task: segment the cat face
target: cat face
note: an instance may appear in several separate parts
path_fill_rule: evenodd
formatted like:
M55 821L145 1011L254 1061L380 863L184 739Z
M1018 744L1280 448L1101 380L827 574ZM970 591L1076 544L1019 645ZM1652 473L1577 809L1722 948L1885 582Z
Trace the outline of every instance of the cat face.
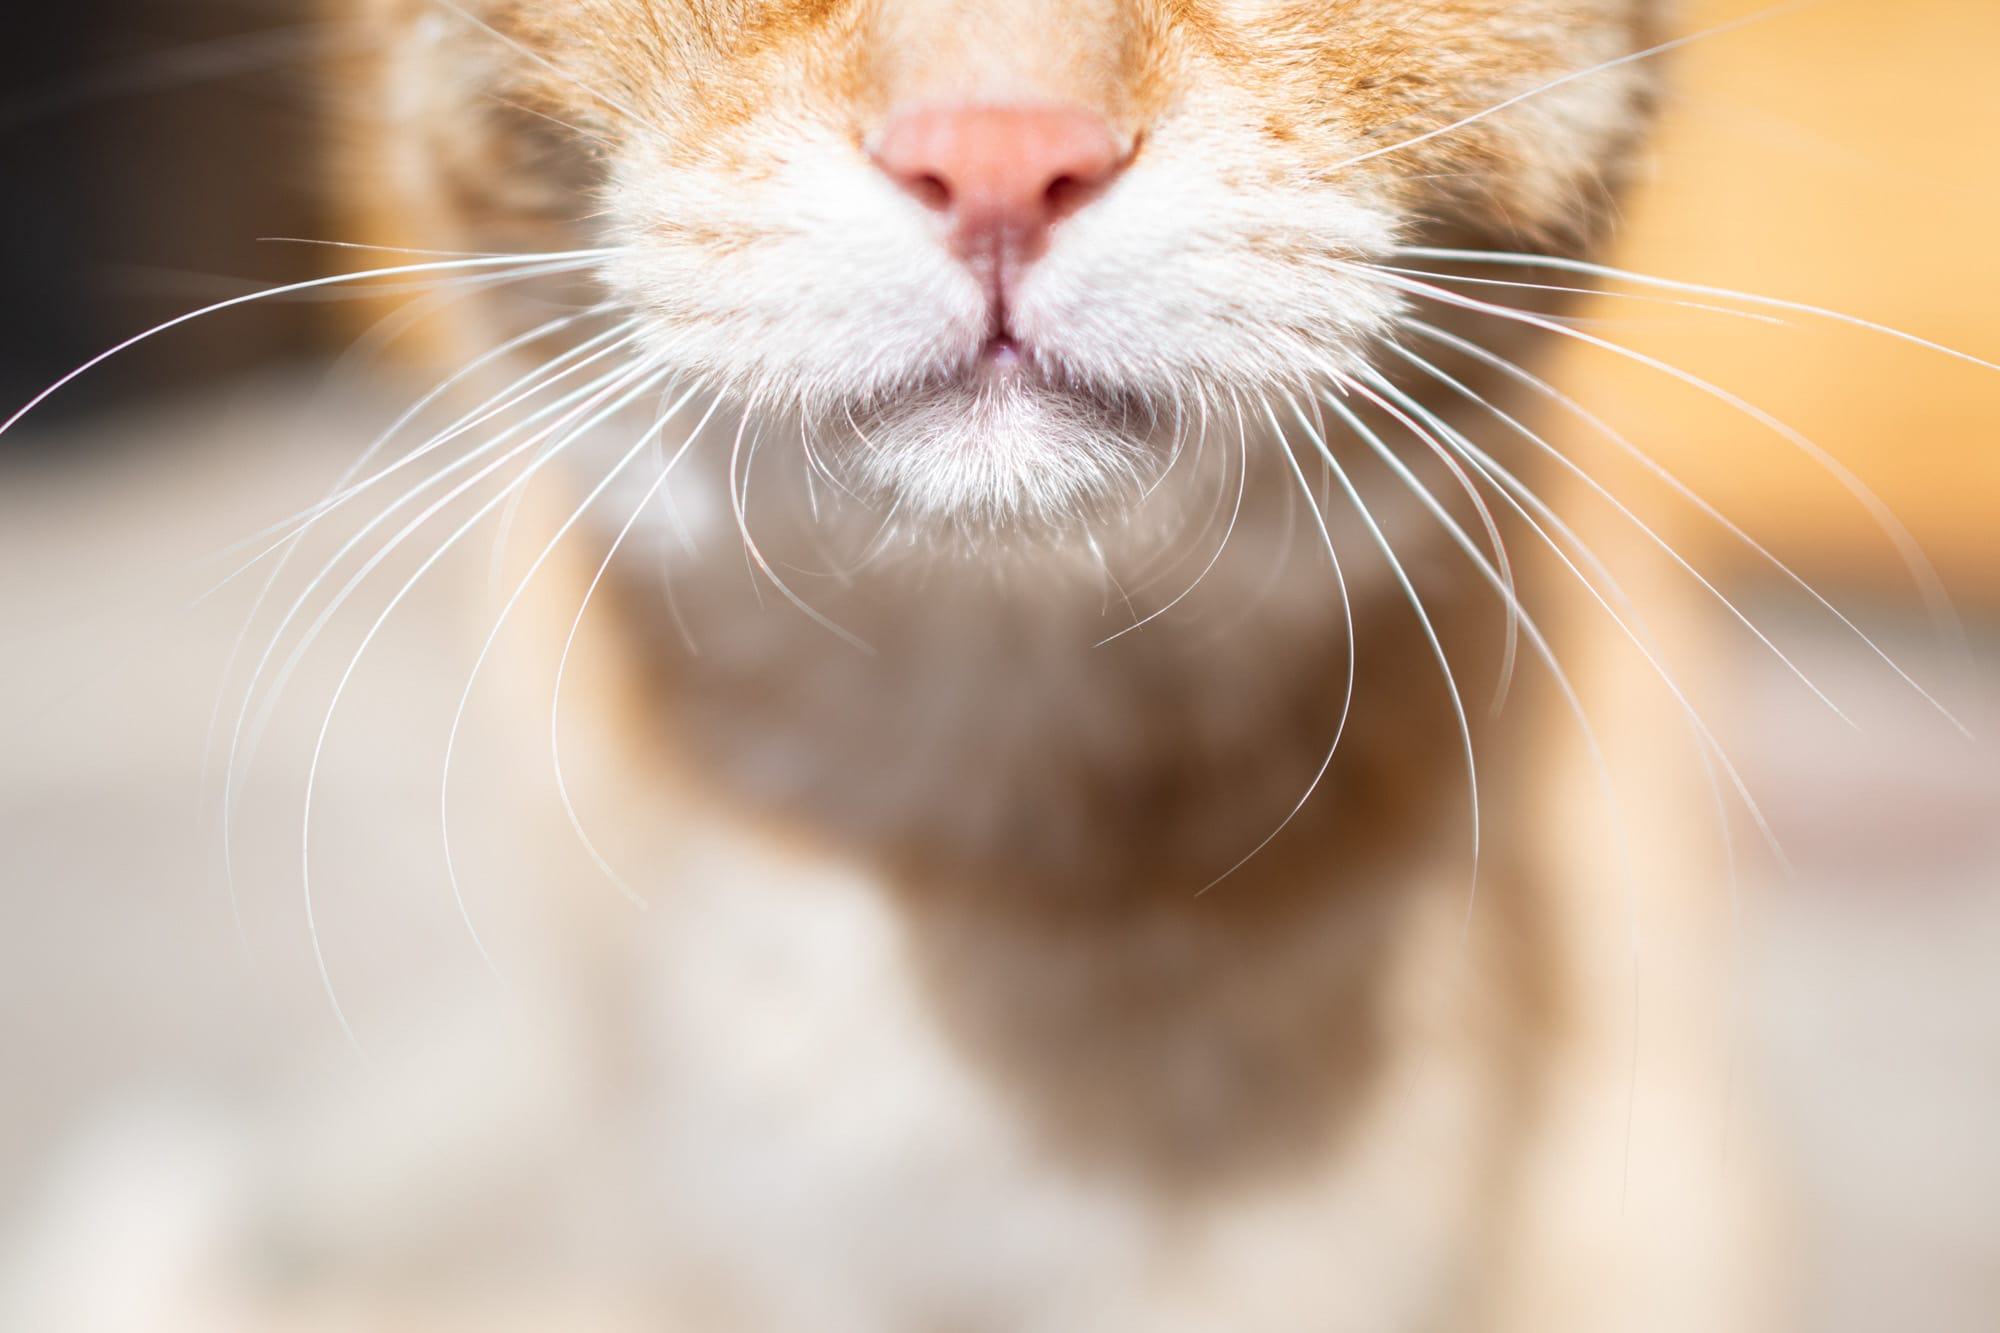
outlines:
M471 4L380 0L392 35L391 100L424 127L417 177L469 231L536 209L614 249L602 272L614 298L641 314L661 364L804 423L856 480L905 512L940 523L1055 515L1153 473L1187 436L1275 394L1307 391L1360 364L1393 329L1397 295L1353 270L1420 236L1576 245L1590 236L1644 114L1642 65L1566 82L1495 115L1498 104L1644 46L1651 6L1636 0L479 0Z

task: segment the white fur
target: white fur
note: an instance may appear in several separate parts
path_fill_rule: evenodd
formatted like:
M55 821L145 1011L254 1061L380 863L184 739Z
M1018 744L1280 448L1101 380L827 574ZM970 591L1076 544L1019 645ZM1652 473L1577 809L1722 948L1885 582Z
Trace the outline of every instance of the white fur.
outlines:
M941 219L902 192L864 154L823 127L781 117L758 132L772 175L746 185L702 164L663 164L636 150L620 163L608 193L622 252L606 274L612 290L655 318L650 343L671 365L716 378L749 401L801 412L818 434L842 441L863 484L935 520L1055 515L1158 469L1204 407L1216 411L1234 396L1325 383L1329 369L1352 369L1391 327L1400 304L1392 291L1344 272L1336 261L1387 256L1397 237L1396 217L1385 206L1283 178L1248 187L1217 168L1239 156L1230 134L1162 126L1143 156L1096 201L1057 227L1048 253L1024 273L1012 317L1041 382L1032 390L980 394L946 381L978 356L990 325L982 281L948 253Z
M1476 1211L1482 1131L1476 1060L1443 1060L1433 1034L1381 1082L1355 1130L1298 1173L1186 1209L1046 1157L987 1080L954 1046L913 972L897 915L867 876L760 850L683 825L682 860L642 971L653 979L642 1041L659 1079L642 1156L663 1212L659 1250L690 1285L732 1291L749 1327L808 1328L820 1333L939 1328L1019 1333L1143 1330L1147 1333L1294 1333L1306 1329L1417 1327L1464 1280L1457 1237ZM1448 967L1412 968L1390 1018L1399 1030L1425 1031L1452 985ZM1447 911L1413 953L1452 938Z

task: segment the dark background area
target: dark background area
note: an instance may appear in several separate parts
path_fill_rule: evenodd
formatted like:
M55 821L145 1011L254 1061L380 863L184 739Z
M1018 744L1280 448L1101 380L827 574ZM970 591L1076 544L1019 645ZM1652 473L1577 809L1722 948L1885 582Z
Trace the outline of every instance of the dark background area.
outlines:
M13 0L0 6L0 419L82 361L136 332L206 303L328 270L317 247L269 243L259 238L325 236L318 208L313 147L318 134L312 69L321 35L306 0ZM69 416L203 383L305 352L320 321L309 304L276 303L210 320L197 336L162 338L135 355L119 357L48 403L48 416Z

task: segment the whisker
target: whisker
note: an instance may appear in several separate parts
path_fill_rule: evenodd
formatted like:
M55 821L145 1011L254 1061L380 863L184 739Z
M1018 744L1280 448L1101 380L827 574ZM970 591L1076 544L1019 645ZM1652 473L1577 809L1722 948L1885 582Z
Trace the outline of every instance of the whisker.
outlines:
M1230 616L1209 631L1204 643L1221 642L1251 619L1257 608L1264 604L1282 576L1296 545L1298 522L1296 500L1288 496L1277 554L1256 589L1246 596ZM1239 465L1247 471L1250 465L1248 431L1242 394L1232 393L1231 401L1238 418ZM1323 514L1330 503L1330 497L1322 495L1317 503ZM1289 442L1280 438L1279 446L1289 448Z
M361 583L417 530L459 498L546 436L535 435L499 456L431 504L371 556L309 626L273 678L254 727L249 721L258 685L275 656L286 631L302 613L317 587L364 537L412 496L407 496L356 534L293 602L251 674L226 753L221 831L224 869L234 895L233 828L239 771L253 763L260 739L284 689L312 642ZM539 418L559 409L568 412L547 429L559 432L632 383L644 370L626 367L606 375L535 416ZM465 464L530 424L524 421L452 468Z
M747 518L750 469L746 461L740 486L735 481L738 463L743 457L745 440L754 403L753 399L747 404L732 447L729 467L731 502L735 520L746 556L753 566L753 574L760 571L788 602L815 623L849 645L872 657L875 650L858 637L843 628L800 598L776 572L763 554L749 528Z
M1596 414L1546 380L1501 357L1481 345L1426 322L1405 319L1404 327L1475 359L1557 403L1607 439L1640 466L1732 536L1832 616L1915 693L1969 740L1972 731L1916 680L1881 645L1811 583L1682 480Z
M302 526L199 598L195 604L201 604L273 552L283 552L256 595L223 665L216 697L206 730L199 786L206 806L212 781L222 710L248 641L250 631L285 569L300 550L309 529L333 508L369 488L425 452L420 450L354 488L348 485L356 473L402 429L459 382L494 361L542 338L559 332L585 316L578 316L552 321L498 347L443 380L381 433L335 483L334 494L311 511ZM232 879L229 888L232 914L240 929L242 921Z
M1483 496L1443 444L1407 417L1402 410L1356 382L1351 386L1379 409L1410 431L1414 437L1422 441L1448 470L1477 513L1494 555L1494 563L1506 589L1504 598L1507 617L1502 663L1494 699L1488 710L1496 715L1503 709L1517 665L1522 609L1513 568L1497 523Z
M1204 544L1218 525L1230 525L1231 464L1247 460L1247 447L1239 447L1236 460L1224 455L1223 464L1216 477L1214 489L1198 523L1191 523L1182 518L1176 523L1177 542L1162 543L1142 561L1135 575L1135 591L1149 592L1184 563L1184 550ZM1167 483L1174 467L1181 467L1197 478L1202 477L1202 465L1208 457L1207 447L1208 429L1204 413L1203 426L1193 434L1192 456L1184 466L1178 461L1188 456L1188 436L1174 434L1169 452L1169 461L1161 476L1141 493L1134 512L1151 503ZM1239 446L1245 438L1241 399L1232 392L1231 402L1238 415ZM1129 427L1130 407L1120 413L1122 422ZM1157 429L1158 422L1149 422L1149 429ZM1239 473L1239 482L1248 479Z
M1535 530L1577 578L1590 587L1583 575L1557 550L1541 523L1546 523L1572 547L1614 599L1625 608L1629 621L1612 612L1614 623L1639 646L1658 652L1658 641L1645 624L1642 613L1606 565L1559 514L1514 474L1477 446L1464 432L1457 431L1405 394L1406 402L1445 432L1493 484L1513 493L1539 516L1539 522L1508 497L1516 513ZM1718 745L1712 745L1690 703L1683 702L1683 710L1697 743L1695 752L1701 764L1724 851L1732 913L1732 928L1740 932L1740 870L1734 836L1716 765L1730 762ZM1453 377L1400 346L1396 350L1431 375L1489 412L1565 465L1622 512L1678 560L1679 555L1632 514L1611 493L1510 414ZM1639 967L1639 946L1637 926L1636 887L1631 884L1628 850L1621 835L1617 842L1623 874L1627 882L1627 915L1635 982ZM1600 753L1595 756L1600 784L1616 815L1616 801L1609 784L1609 774ZM1594 751L1597 743L1582 715L1581 705L1558 670L1558 679L1562 682ZM1703 585L1715 591L1697 571L1681 562ZM1763 824L1753 801L1750 810L1762 828ZM1718 592L1714 593L1733 612L1737 609ZM1771 848L1781 863L1785 862L1781 848ZM1635 992L1634 1029L1636 1034L1637 997Z
M495 414L474 421L472 413L433 441L359 484L350 484L353 476L428 407L470 375L539 338L551 335L596 312L585 312L540 327L474 360L430 391L369 445L357 462L344 471L331 494L302 511L236 541L216 552L216 559L284 533L195 599L193 605L202 605L270 557L294 544L306 530L328 513L470 428ZM551 371L574 354L621 332L631 332L636 320L561 356L541 368ZM480 411L542 372L527 374L513 386L487 400ZM497 409L503 412L523 400L518 397ZM522 397L539 391L553 381L545 380Z
M1292 412L1320 453L1381 552L1397 584L1410 603L1434 657L1440 667L1462 737L1470 800L1471 876L1475 891L1481 862L1482 835L1478 775L1470 722L1456 678L1437 630L1400 558L1347 472L1338 461L1324 434L1318 431L1296 402L1291 402ZM1391 453L1348 405L1334 396L1323 396L1327 405L1362 439L1370 442L1379 453ZM1468 901L1468 919L1473 907Z
M348 1041L358 1043L333 986L318 927L311 881L311 810L328 736L341 701L367 651L395 611L425 577L471 529L493 512L514 488L532 474L532 469L547 461L547 456L529 465L529 471L483 505L425 558L369 626L332 691L307 767L302 810L300 862L303 902L312 949L324 989ZM649 364L634 372L639 387L625 391L610 405L571 432L569 439L578 439L614 417L665 382L672 373ZM383 561L398 542L391 542L370 563ZM475 943L484 956L484 945L475 938Z
M650 428L608 469L536 556L495 619L471 667L448 729L442 765L439 793L440 832L447 875L453 900L465 927L486 965L498 973L472 918L452 848L449 826L451 772L461 729L480 674L510 618L538 574L569 534L624 472L663 433L676 414L701 391L698 383L662 412Z
M127 339L94 356L35 395L26 404L0 422L1 437L55 395L106 362L165 333L211 315L295 293L322 289L340 284L411 274L455 272L507 266L574 264L579 269L616 252L614 250L598 249L529 256L484 257L391 267L312 279L221 301L175 317Z
M1989 370L2000 371L2000 364L1890 326L1821 306L1698 283L1669 279L1578 259L1540 254L1412 246L1398 248L1398 254L1450 262L1472 262L1502 266L1551 268L1595 277L1720 298L1827 320L1868 331Z
M586 83L575 75L476 16L454 0L435 0L435 2L538 66L552 73L565 82L583 91L603 105L625 116L634 127L646 128L650 120L631 107Z
M1274 446L1285 460L1312 515L1333 570L1341 603L1345 634L1347 670L1342 704L1334 736L1326 753L1305 791L1283 819L1249 852L1204 887L1196 896L1205 896L1266 850L1297 818L1321 786L1334 761L1350 721L1357 682L1357 638L1354 627L1352 599L1339 556L1321 507L1316 503L1302 469L1269 400L1259 403L1273 431ZM1287 402L1297 414L1297 404L1287 396Z
M56 85L44 85L0 103L0 130L11 131L56 115L109 100L146 95L273 70L286 64L310 62L345 49L364 50L376 40L351 35L344 24L328 21L283 26L177 45L172 49L102 66Z
M1371 264L1377 271L1411 277L1497 288L1545 292L1554 294L1625 300L1715 314L1782 327L1792 327L1791 323L1781 317L1712 303L1623 291L1599 286L1578 286L1502 279L1381 264Z
M1514 599L1519 625L1531 648L1546 666L1579 729L1612 825L1625 901L1635 979L1638 967L1637 886L1632 872L1621 807L1600 742L1581 699L1546 634L1533 617L1518 605L1517 594L1460 524L1385 442L1355 418L1372 450L1387 463L1484 579L1504 599ZM1461 927L1460 955L1469 944L1477 887L1475 876ZM1586 557L1601 567L1585 546ZM1414 400L1389 387L1414 406ZM1438 424L1447 431L1451 429L1440 420Z
M1817 0L1794 0L1790 3L1777 4L1710 27L1568 73L1451 122L1402 141L1348 158L1333 169L1338 171L1448 135L1565 86L1593 76L1661 56L1690 45L1795 12L1821 2Z
M1485 302L1427 284L1391 275L1375 275L1374 280L1399 287L1412 295L1553 332L1618 355L1690 385L1733 408L1793 444L1840 482L1871 515L1897 550L1940 622L1957 624L1948 596L1938 575L1911 534L1886 504L1858 477L1814 441L1769 412L1715 384L1663 360L1513 308ZM1970 738L1970 732L1939 703L1892 663L1905 680L1960 732Z
M408 247L310 237L276 235L257 238L261 243L305 246L370 253L448 258L494 258L503 256L506 252Z
M249 684L252 693L270 654L323 579L394 514L458 472L469 467L519 433L530 430L553 416L558 420L549 432L562 430L564 412L588 412L592 395L608 391L629 368L613 371L553 402L427 477L382 510L348 538L327 561L322 573L309 583L276 629L272 644ZM417 451L415 456L431 452L548 386L553 381L545 378L542 383L521 392L501 407L472 414ZM531 447L535 440L548 438L546 433L504 453L498 460L446 497L446 503ZM614 343L584 361L571 366L554 378L559 379L594 361L610 355L629 343ZM245 708L251 701L246 694Z
M1660 681L1674 697L1701 744L1711 749L1775 856L1789 873L1790 864L1753 795L1720 743L1659 655L1623 618L1591 580L1571 560L1562 547L1509 490L1481 466L1499 496L1514 510L1579 582L1643 656ZM1415 409L1436 422L1447 437L1480 467L1482 460L1501 476L1515 482L1528 504L1541 513L1599 569L1605 568L1576 533L1537 496L1459 432L1424 409ZM1409 481L1406 469L1393 460L1390 464ZM1607 585L1616 590L1619 584L1606 570ZM1630 600L1620 590L1617 595L1629 604Z
M1683 692L1647 646L1650 636L1635 632L1512 493L1545 517L1601 576L1617 598L1630 607L1631 601L1599 558L1563 520L1527 486L1458 431L1377 373L1376 379L1385 391L1396 395L1461 450L1516 513L1532 529L1643 654L1680 705L1697 738L1697 749L1714 803L1727 854L1731 901L1737 901L1739 886L1734 843L1715 770L1716 762L1722 764L1782 866L1786 860L1761 812L1723 750ZM1631 878L1629 850L1621 831L1616 841L1625 893L1628 956L1632 975L1630 1072L1625 1137L1625 1172L1629 1184L1632 1124L1636 1111L1636 1083L1642 1027L1643 964L1636 883ZM1608 771L1591 735L1599 783L1615 817L1617 807ZM1566 687L1574 712L1590 736L1580 702Z
M1497 404L1491 403L1455 377L1417 354L1399 346L1393 350L1416 367L1485 410L1547 455L1633 524L1654 545L1691 576L1791 672L1825 706L1849 726L1859 726L1725 594L1669 542L1591 474ZM1457 434L1459 448L1472 450L1488 469L1499 469L1503 475L1512 476L1462 433Z
M1193 595L1221 560L1241 516L1249 472L1247 431L1239 402L1238 408L1239 462L1235 502L1221 538L1211 556L1187 588L1171 600L1144 617L1098 642L1097 647L1102 647L1135 632L1172 611ZM1204 535L1209 525L1205 524L1203 529Z
M710 406L672 457L661 464L661 470L612 541L584 594L561 651L553 684L550 713L550 754L559 800L575 836L598 869L630 903L644 911L650 903L613 867L584 828L570 792L561 757L560 714L564 683L572 654L591 603L627 538L661 493L672 472L706 428L723 401L719 395L711 399ZM693 646L684 624L680 624L683 640ZM678 624L678 607L672 607Z

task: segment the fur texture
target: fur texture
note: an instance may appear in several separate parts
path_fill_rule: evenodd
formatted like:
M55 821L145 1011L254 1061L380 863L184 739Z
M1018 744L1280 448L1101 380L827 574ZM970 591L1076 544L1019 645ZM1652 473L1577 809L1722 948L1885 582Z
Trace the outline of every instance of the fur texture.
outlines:
M1615 703L1635 724L1602 741L1572 724L1628 688L1598 629L1527 628L1523 655L1564 660L1491 722L1461 684L1491 677L1536 579L1478 539L1533 527L1532 508L1496 518L1466 477L1530 457L1493 416L1524 396L1494 363L1411 339L1415 288L1382 272L1409 243L1584 253L1602 233L1647 123L1655 5L1627 0L365 0L340 8L371 53L345 72L357 116L341 179L374 242L429 249L600 250L589 296L629 323L632 372L563 443L586 494L625 500L541 527L578 596L610 554L619 681L592 692L628 827L647 834L636 887L663 908L642 931L592 928L572 984L593 995L570 1043L602 1091L614 1185L524 1148L548 1181L513 1220L556 1237L620 1230L570 1281L627 1296L639 1327L716 1333L1133 1331L1761 1329L1749 1183L1715 1171L1717 1108L1697 991L1676 992L1664 1036L1636 1062L1621 1028L1630 979L1607 959L1629 891L1655 904L1648 943L1684 963L1713 946L1711 872L1678 838L1683 773L1653 703ZM982 279L950 255L939 219L870 160L893 113L938 103L1077 105L1109 123L1128 161L1020 276L1009 307L1023 372L999 383L977 373L993 318ZM522 293L472 304L453 333L468 360L548 316ZM1639 776L1646 827L1607 839L1591 778L1605 752ZM647 453L650 395L671 385L694 394L670 449ZM1513 323L1489 355L1527 359L1551 324ZM1403 342L1433 355L1468 391L1396 357ZM1424 308L1446 339L1475 319L1449 303ZM1632 1147L1631 1106L1669 1126Z

